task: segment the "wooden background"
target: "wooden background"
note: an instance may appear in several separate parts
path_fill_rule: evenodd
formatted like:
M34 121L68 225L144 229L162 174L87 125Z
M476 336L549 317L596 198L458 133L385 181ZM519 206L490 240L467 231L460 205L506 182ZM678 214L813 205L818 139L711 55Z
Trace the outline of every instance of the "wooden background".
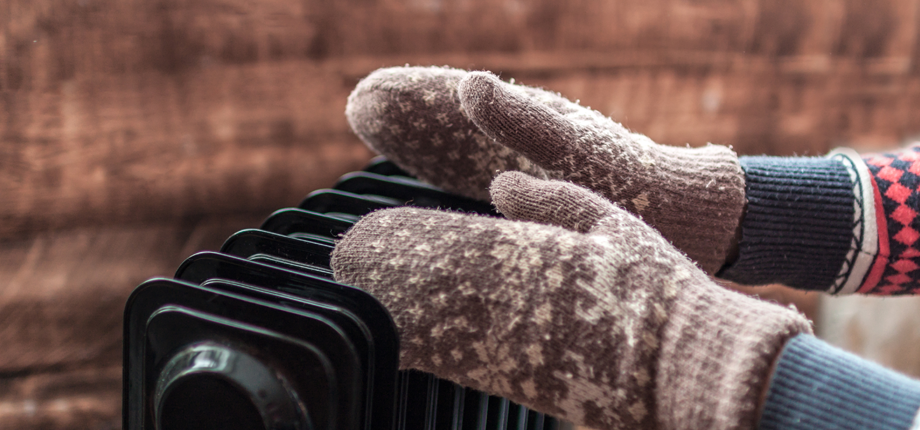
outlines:
M133 286L151 276L169 276L184 257L197 250L215 248L235 229L254 226L273 209L295 204L309 191L330 185L340 174L360 168L372 155L350 132L343 115L346 97L360 78L378 67L407 64L486 69L578 99L662 143L699 145L709 142L732 145L743 154L820 154L839 144L869 149L891 146L920 133L920 31L917 0L454 0L0 0L0 428L120 428L120 328L122 307Z

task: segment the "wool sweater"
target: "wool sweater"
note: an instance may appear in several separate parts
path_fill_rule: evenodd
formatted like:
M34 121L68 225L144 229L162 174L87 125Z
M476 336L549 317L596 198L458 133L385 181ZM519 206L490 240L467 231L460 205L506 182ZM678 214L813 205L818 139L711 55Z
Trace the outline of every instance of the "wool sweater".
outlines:
M920 292L920 157L920 146L911 146L894 152L858 155L851 150L838 150L825 157L739 157L745 173L747 208L741 224L742 232L738 258L720 271L719 277L747 285L780 283L801 289L822 291L833 294L905 295Z

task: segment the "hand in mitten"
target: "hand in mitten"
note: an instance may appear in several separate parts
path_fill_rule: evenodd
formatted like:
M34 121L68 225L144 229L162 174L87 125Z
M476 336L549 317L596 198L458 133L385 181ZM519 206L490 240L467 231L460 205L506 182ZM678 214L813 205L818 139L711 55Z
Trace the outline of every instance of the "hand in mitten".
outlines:
M520 170L540 178L557 178L559 173L547 172L514 150L504 147L482 133L463 112L457 92L457 85L467 72L462 70L437 67L396 67L377 70L362 80L349 97L345 114L352 129L369 147L382 154L416 177L451 192L475 199L489 201L488 187L496 171Z
M742 157L738 160L727 147L679 148L658 145L591 110L546 91L505 83L486 73L437 68L394 68L377 71L362 82L349 99L348 118L356 132L370 145L422 179L449 190L475 198L488 199L484 189L497 171L519 170L541 179L565 179L585 186L640 216L709 273L746 285L780 283L800 289L824 291L833 294L917 294L919 284L913 244L920 217L910 217L917 207L908 196L918 177L910 174L917 159L917 148L861 156L852 151L838 151L830 157Z
M586 190L560 182L562 189L530 197L541 209L564 201L577 191L595 197L574 211L530 213L514 193L529 193L535 189L506 187L515 176L503 176L492 188L501 211L519 208L518 215L567 227L409 208L378 211L361 219L336 246L332 261L336 279L369 290L389 309L400 331L401 367L418 369L593 428L729 429L754 427L759 396L766 385L771 364L788 338L811 330L807 321L796 312L720 288L654 230L633 215Z
M724 265L733 243L745 204L745 180L737 157L728 147L713 145L697 148L660 145L643 135L631 132L602 114L549 92L536 92L505 82L486 72L472 72L459 83L460 105L478 128L504 146L515 150L546 170L560 172L563 179L590 189L639 216L712 275Z
M643 135L632 133L603 115L544 90L501 82L491 74L443 68L405 68L380 69L364 79L350 96L346 113L353 130L369 145L424 181L472 198L488 199L486 188L495 174L514 169L542 179L564 179L588 187L643 218L711 275L721 268L732 248L744 204L744 177L734 153L726 147L712 145L696 149L658 145Z

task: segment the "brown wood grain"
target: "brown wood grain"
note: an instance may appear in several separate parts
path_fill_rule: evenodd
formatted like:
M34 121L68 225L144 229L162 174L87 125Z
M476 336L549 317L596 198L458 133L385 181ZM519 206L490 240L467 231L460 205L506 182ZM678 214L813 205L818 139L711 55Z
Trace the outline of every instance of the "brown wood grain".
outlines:
M888 146L920 133L917 104L920 82L916 64L916 3L902 0L871 1L623 0L615 2L489 1L442 2L438 0L382 1L275 0L247 1L10 0L0 5L0 192L0 239L79 225L137 222L239 212L262 213L299 199L306 191L329 185L339 174L360 167L371 154L351 135L344 118L345 99L359 78L381 65L448 64L458 67L488 69L577 98L663 143L700 145L709 142L732 145L741 153L818 154L840 144L869 148Z
M121 428L121 366L96 366L66 369L54 372L36 374L12 378L8 377L0 378L0 428L23 430L115 430Z
M0 296L0 376L47 371L91 363L109 365L119 364L121 355L122 317L125 302L135 286L150 277L171 277L184 258L199 250L217 250L228 236L239 229L257 227L262 217L242 216L233 218L213 219L177 224L147 224L132 226L89 227L71 230L41 233L31 238L0 245L0 279L5 280Z
M776 56L811 54L874 58L892 55L914 55L917 3L907 0L818 0L805 2L790 0L623 0L604 2L585 0L556 1L550 0L471 0L448 2L437 0L153 0L139 3L126 0L8 0L3 6L9 27L7 44L20 56L42 42L50 42L46 63L50 78L69 78L89 69L100 73L157 70L180 72L198 67L207 56L215 63L251 63L269 60L303 59L318 60L359 55L426 54L449 52L498 52L603 50L623 48L701 50Z
M709 142L734 146L739 153L820 154L839 144L868 148L887 147L920 132L920 79L897 62L792 57L777 61L741 55L650 54L630 51L612 60L598 53L490 55L447 55L427 57L352 58L315 64L305 61L278 64L230 66L186 72L183 79L155 74L62 83L59 93L15 92L8 112L31 109L35 113L10 115L0 149L0 222L0 237L13 237L31 232L82 225L134 222L240 212L261 213L296 201L312 189L330 186L341 173L360 168L371 155L350 133L344 119L344 100L357 79L380 65L400 64L408 58L419 64L447 64L494 70L525 83L557 90L663 143L700 145Z

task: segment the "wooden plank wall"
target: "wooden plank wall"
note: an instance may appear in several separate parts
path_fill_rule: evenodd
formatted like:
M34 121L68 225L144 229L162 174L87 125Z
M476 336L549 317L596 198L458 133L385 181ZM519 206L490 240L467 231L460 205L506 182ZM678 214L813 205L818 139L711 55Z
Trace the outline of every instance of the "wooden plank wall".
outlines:
M741 153L820 154L839 144L868 149L890 146L920 133L920 79L917 0L494 0L1 0L0 7L0 343L0 428L117 428L121 305L134 285L150 276L170 274L183 257L198 249L214 248L234 229L253 225L270 210L295 203L310 190L330 185L342 173L359 168L372 155L351 135L343 115L346 96L360 78L378 67L407 64L440 65L493 70L508 78L560 91L663 143L700 145L709 142L732 145Z
M359 77L382 65L439 64L488 69L577 98L659 141L676 144L714 142L734 145L740 152L819 153L836 144L883 145L918 133L920 82L915 63L915 2L900 0L755 1L751 0L490 1L403 0L399 1L249 0L7 0L0 6L4 20L0 74L3 119L0 123L0 194L6 198L0 210L0 237L98 222L126 222L270 208L359 164L368 155L350 134L343 116L345 98Z

